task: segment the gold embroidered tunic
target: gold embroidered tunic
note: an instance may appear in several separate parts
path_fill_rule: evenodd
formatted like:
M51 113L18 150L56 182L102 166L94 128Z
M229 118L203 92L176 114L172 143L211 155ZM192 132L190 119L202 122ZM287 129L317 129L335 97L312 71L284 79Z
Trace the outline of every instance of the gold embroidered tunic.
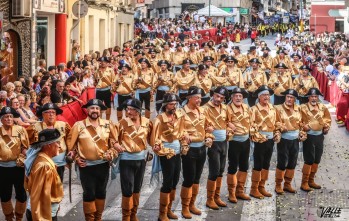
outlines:
M2 126L0 130L1 134L0 145L0 161L3 162L16 161L19 157L22 151L22 148L27 149L28 149L29 145L29 141L28 136L26 131L22 126L14 125L13 125L11 129L11 135L10 137Z
M115 74L113 69L108 67L103 71L101 69L97 70L96 74L98 81L96 88L106 88L111 86L112 82L116 81L115 80Z

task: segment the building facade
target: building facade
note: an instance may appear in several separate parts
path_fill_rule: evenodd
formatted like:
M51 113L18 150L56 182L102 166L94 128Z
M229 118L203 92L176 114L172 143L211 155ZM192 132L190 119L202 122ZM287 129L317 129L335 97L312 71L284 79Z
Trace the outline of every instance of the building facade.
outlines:
M0 28L1 38L0 61L1 85L4 85L7 81L11 81L16 80L18 76L25 75L29 75L31 71L30 66L31 68L31 34L32 30L31 19L31 12L26 12L23 16L13 17L10 8L12 8L12 0L0 0ZM27 6L30 10L31 5Z
M154 0L152 4L148 8L149 12L148 14L150 18L174 18L179 15L185 11L193 12L205 7L209 5L209 1L213 5L222 9L232 14L232 17L228 20L235 23L240 22L240 23L249 22L250 18L250 10L252 5L252 1L250 0L229 1L223 0L210 0L212 1L206 0L201 1L189 0L184 0L180 1L174 0Z
M74 43L78 43L80 46L79 53L82 57L85 54L91 53L97 51L101 52L105 49L110 49L117 45L120 46L127 41L133 39L134 25L135 0L87 0L88 8L88 12L86 16L80 19L74 16L72 12L72 6L76 0L68 0L68 11L67 29L70 30L67 36L68 41L67 48L67 57L72 60L72 52L74 49Z
M321 33L326 31L329 32L341 32L348 33L349 31L347 16L341 15L334 17L330 16L329 13L330 10L339 10L347 8L346 4L349 5L348 1L341 0L337 1L311 0L311 8L310 27L311 31L317 33Z

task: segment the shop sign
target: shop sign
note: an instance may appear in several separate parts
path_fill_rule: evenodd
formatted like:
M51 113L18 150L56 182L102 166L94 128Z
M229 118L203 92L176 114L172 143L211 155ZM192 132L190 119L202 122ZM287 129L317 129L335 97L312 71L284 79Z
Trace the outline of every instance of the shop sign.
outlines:
M249 9L247 8L240 8L240 13L241 15L245 15L249 14Z

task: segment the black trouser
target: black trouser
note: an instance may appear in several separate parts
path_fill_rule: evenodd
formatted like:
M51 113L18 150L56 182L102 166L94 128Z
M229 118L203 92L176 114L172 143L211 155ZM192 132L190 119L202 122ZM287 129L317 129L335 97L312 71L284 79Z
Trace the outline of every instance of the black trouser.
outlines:
M81 184L83 189L83 201L86 202L91 202L96 200L94 199L105 199L106 197L106 188L109 177L109 163L102 163L104 164L92 165L94 166L79 167Z
M202 106L206 104L206 103L210 101L211 98L209 97L202 97L201 100L200 106Z
M120 175L122 194L125 197L131 197L133 193L139 193L141 189L143 181L145 170L146 161L144 160L120 160L119 167L120 171Z
M58 174L60 178L62 183L63 183L64 176L65 166L58 166L60 167L56 167L58 168L56 169Z
M0 167L0 174L1 178L0 185L0 194L1 202L7 202L11 200L13 187L14 187L15 191L15 199L22 203L26 202L27 198L26 192L24 188L24 167Z
M107 108L111 108L111 94L110 89L100 90L96 89L96 99L98 99L104 102L104 103Z
M180 174L181 168L181 161L180 154L178 154L168 159L164 156L160 157L160 162L162 170L163 177L163 181L161 189L161 192L168 193L175 189L179 181Z
M309 98L308 97L304 97L300 96L298 98L300 104L305 104L309 102Z
M260 143L255 142L254 145L255 144L253 155L254 159L254 167L253 169L257 171L261 171L262 169L269 170L270 164L271 159L273 151L274 141L273 139L268 139L266 142Z
M32 216L32 214L30 210L28 209L26 209L26 215L27 221L33 221ZM52 216L52 221L57 221L57 219L58 221L57 216L53 217Z
M141 101L141 105L142 107L144 102L145 109L149 111L150 111L150 105L151 95L150 90L149 92L141 93L139 93L139 100Z
M211 148L208 148L207 154L208 158L209 168L209 172L208 179L214 181L219 177L222 177L225 167L226 163L227 151L227 141L214 141Z
M247 98L249 106L251 107L255 105L256 103L257 97L253 97L253 93L255 92L249 92L248 98Z
M228 170L228 174L234 174L237 172L237 168L239 167L239 171L246 172L248 171L249 165L250 144L250 139L245 140L247 141L242 142L234 141L235 140L229 141L228 161L229 160Z
M299 150L299 139L289 140L281 138L280 142L277 145L277 168L281 170L290 169L295 169L297 162Z
M132 99L132 96L130 95L121 95L119 94L117 98L118 102L117 112L118 111L122 111L124 107L123 106L122 104L127 100L130 99Z
M282 96L274 95L274 105L279 105L284 103L285 101L285 96Z
M164 94L165 96L166 91L161 90L157 90L156 95L156 110L158 113L162 105L162 103L157 103L157 101L162 100L163 100Z
M206 148L207 147L203 146L199 148L190 147L189 151L188 151L187 155L183 155L181 156L182 160L183 176L184 179L182 185L184 187L190 187L194 184L199 184L206 158Z
M307 138L303 143L303 155L305 164L311 165L315 163L315 164L319 164L320 163L323 152L323 146L324 136L323 134L319 135L309 135L308 133Z

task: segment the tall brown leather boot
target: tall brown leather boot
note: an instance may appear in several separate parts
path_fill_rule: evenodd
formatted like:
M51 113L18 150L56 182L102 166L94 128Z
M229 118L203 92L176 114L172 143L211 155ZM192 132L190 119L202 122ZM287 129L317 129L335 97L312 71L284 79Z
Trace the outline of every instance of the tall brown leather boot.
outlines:
M145 117L149 119L150 119L151 112L149 110L145 110Z
M261 181L259 183L258 189L260 193L266 197L271 197L272 195L271 193L267 192L265 188L265 184L268 179L268 176L269 170L262 169L261 174Z
M283 190L288 192L291 193L296 193L296 190L293 188L292 187L291 183L294 176L295 170L293 169L286 169L286 171L284 177L284 181L285 179Z
M228 200L233 203L237 203L237 199L235 195L236 191L237 183L237 179L236 174L228 174L227 177L227 182L229 197L228 195Z
M305 164L304 165L302 171L303 174L302 177L301 189L307 192L312 191L312 190L309 186L308 182L309 180L309 176L311 172L311 165Z
M123 116L123 112L121 111L117 111L117 118L119 122L121 120Z
M245 195L244 189L247 177L247 172L238 171L236 176L237 178L237 182L236 193L235 191L236 198L244 200L251 200L251 199L246 193Z
M196 215L201 215L201 212L195 205L196 198L199 192L199 184L193 184L192 187L192 196L190 201L189 208L190 212Z
M92 202L83 202L83 209L85 216L85 220L88 221L93 221L95 220L95 216L96 208L95 201L90 201Z
M131 211L133 207L133 196L129 197L124 197L123 195L122 200L122 221L130 221Z
M159 214L158 221L169 221L168 216L167 218L167 213L169 201L170 193L166 193L160 192L160 197Z
M140 193L133 193L133 207L131 211L131 213L130 220L133 221L138 221L137 212L139 204Z
M277 168L276 170L275 179L275 191L276 193L281 195L284 194L283 188L282 187L282 183L284 179L284 177L285 171L283 171Z
M252 173L251 181L252 181L250 193L251 196L259 199L263 199L264 197L259 191L258 189L259 183L261 179L261 171L259 171L253 170Z
M178 219L178 216L174 213L173 212L171 209L172 209L172 204L175 199L176 194L176 190L175 189L171 191L170 195L170 199L167 211L167 217L170 219Z
M219 208L215 201L214 202L214 198L216 187L216 181L213 181L208 179L207 182L207 197L206 206L212 209L216 210L220 209Z
M22 221L24 213L25 213L26 209L26 202L22 202L24 203L17 201L19 200L16 200L15 209L15 217L16 219L14 220L18 221Z
M1 202L1 205L3 212L6 221L13 221L14 215L14 210L11 200L6 202Z
M182 211L182 216L186 219L191 219L192 217L191 212L190 214L189 207L190 201L192 197L192 187L187 188L182 186L180 196L181 194Z
M220 195L220 191L222 183L222 177L217 177L216 183L216 187L215 191L214 200L217 205L221 207L226 207L227 205L226 203L221 200Z
M314 164L316 163L312 164L311 168L311 172L310 174L308 183L311 188L317 189L321 189L321 186L315 183L315 175L317 172L318 168L318 164Z
M107 108L106 113L106 120L110 120L111 112L111 108Z
M96 199L95 202L96 208L95 217L95 221L101 221L102 219L102 215L104 210L105 204L105 199Z

